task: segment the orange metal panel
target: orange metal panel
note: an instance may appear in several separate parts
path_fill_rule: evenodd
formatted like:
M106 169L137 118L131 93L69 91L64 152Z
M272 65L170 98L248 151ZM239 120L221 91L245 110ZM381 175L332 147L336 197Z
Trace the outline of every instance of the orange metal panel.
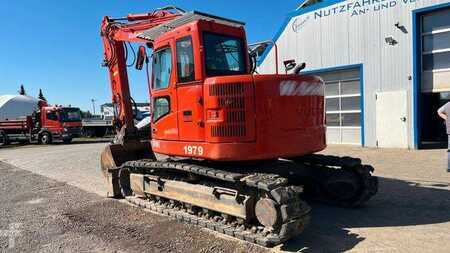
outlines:
M203 101L203 87L202 83L199 84L178 86L177 90L178 100L178 123L180 140L185 141L191 141L196 142L205 140L205 135Z

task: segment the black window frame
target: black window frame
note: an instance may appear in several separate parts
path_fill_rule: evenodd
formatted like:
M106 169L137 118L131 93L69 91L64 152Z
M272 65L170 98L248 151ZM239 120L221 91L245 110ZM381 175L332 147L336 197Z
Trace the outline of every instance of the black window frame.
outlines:
M152 110L152 119L151 119L153 123L155 123L157 122L169 114L170 114L171 110L171 100L169 96L158 96L153 99ZM156 111L155 107L156 105L156 101L159 99L166 99L168 102L168 110L165 114L159 115L159 116L156 120L154 117Z
M196 80L195 77L195 59L193 47L193 40L191 34L187 36L183 37L176 40L175 44L176 50L176 54L177 64L176 62L177 68L177 82L180 83L184 83L193 82ZM181 68L180 64L181 62L179 58L179 50L179 42L183 42L185 41L190 41L191 45L190 50L192 62L192 71L191 75L186 78L182 78Z
M246 51L245 42L243 38L231 35L224 34L211 32L209 31L204 31L202 34L202 39L204 50L204 66L205 72L207 77L224 76L239 75L248 74L247 60L245 56L246 56ZM243 70L239 71L233 71L229 70L226 72L221 73L219 72L211 73L211 71L218 71L216 70L212 70L208 69L207 62L207 57L208 57L207 53L205 35L206 35L209 34L217 36L226 37L238 40L241 44L241 48L243 65Z

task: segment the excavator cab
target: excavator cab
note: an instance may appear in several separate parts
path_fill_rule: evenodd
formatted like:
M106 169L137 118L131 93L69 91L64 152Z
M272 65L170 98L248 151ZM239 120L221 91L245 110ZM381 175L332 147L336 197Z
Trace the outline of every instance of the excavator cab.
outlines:
M212 78L230 78L249 74L249 60L246 48L245 33L240 23L236 23L232 26L204 20L197 20L176 28L155 39L153 58L151 93L153 108L153 139L158 147L158 140L189 142L205 142L207 138L206 130L210 114L218 116L217 121L223 112L205 107L208 102L205 98L205 80ZM145 37L148 32L144 32L142 36ZM202 149L200 145L195 147Z

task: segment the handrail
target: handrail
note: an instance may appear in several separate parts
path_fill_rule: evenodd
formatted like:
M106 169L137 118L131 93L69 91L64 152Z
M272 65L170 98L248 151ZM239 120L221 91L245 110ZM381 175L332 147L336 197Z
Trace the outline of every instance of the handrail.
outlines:
M275 73L278 74L279 74L278 54L278 47L276 43L272 40L265 40L267 41L263 41L254 43L248 45L248 47L250 47L262 44L270 44L274 47L275 53L275 66L276 70Z

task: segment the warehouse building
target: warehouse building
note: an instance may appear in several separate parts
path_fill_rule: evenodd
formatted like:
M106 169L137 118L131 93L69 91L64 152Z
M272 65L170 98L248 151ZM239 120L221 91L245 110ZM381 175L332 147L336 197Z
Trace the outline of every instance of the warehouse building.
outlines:
M438 0L333 0L329 1L305 0L294 13L289 14L274 39L277 47L271 47L259 58L258 73L274 73L276 57L280 73L285 71L283 61L294 60L298 63L304 62L308 65L304 72L321 75L326 84L327 141L330 143L359 145L372 147L426 148L438 145L446 145L447 138L443 121L437 117L436 110L450 98L450 2Z

